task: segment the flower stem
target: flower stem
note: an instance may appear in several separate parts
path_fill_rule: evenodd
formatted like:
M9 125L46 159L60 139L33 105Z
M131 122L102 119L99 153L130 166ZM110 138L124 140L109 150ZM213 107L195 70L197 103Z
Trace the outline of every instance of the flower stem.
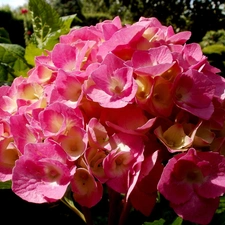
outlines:
M127 199L126 201L124 197L124 203L122 213L121 213L118 225L124 225L128 217L129 213L131 209L131 204L128 198L128 201Z
M62 198L61 201L74 212L86 223L87 223L85 218L84 214L73 205L68 201L67 200L66 198Z
M108 188L109 202L109 212L108 221L108 225L113 225L118 224L120 214L121 210L121 194L117 192L116 192L110 188Z

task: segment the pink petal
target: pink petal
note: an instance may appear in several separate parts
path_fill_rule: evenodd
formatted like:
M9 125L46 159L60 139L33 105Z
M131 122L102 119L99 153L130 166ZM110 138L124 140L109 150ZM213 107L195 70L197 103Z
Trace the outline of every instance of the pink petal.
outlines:
M176 79L174 83L174 100L177 106L203 119L208 119L211 117L214 110L214 105L213 107L212 101L214 94L215 90L215 86L205 75L194 70L188 70L188 71L176 77Z
M215 198L215 199L212 198L208 199L202 198L197 195L196 196L194 192L189 201L179 205L173 204L171 204L171 206L177 214L179 216L185 220L187 220L194 223L201 224L209 224L213 217L217 208L218 208L219 204L219 198Z
M99 181L95 181L94 177L85 169L83 168L78 168L75 173L73 178L71 182L73 194L74 199L81 205L89 208L94 206L95 205L101 200L103 192L103 188L100 182Z

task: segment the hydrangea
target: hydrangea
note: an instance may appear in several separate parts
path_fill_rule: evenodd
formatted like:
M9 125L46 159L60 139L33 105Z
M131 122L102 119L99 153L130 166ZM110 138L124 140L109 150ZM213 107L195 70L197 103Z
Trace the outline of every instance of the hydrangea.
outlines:
M124 195L125 206L129 203L146 216L150 214L156 202L158 192L168 200L176 213L186 220L201 224L205 224L210 222L219 204L219 197L225 193L224 125L225 117L224 101L225 97L225 79L220 76L218 69L210 65L197 43L186 43L192 34L188 31L175 33L171 26L166 27L155 18L140 18L138 22L130 25L122 25L119 17L87 27L74 28L66 35L62 35L52 50L35 58L35 66L28 72L27 77L16 77L11 86L0 86L0 181L12 180L12 190L24 200L35 203L52 202L62 199L67 190L72 190L74 200L82 206L91 208L102 199L104 187Z

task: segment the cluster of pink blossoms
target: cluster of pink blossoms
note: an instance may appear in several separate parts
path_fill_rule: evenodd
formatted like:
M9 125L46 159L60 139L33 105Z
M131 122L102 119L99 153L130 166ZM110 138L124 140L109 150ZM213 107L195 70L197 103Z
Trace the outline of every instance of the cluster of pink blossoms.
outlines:
M36 203L53 202L62 198L69 187L72 191L75 202L86 207L92 207L102 199L103 184L116 192L125 194L125 201L130 201L133 207L146 215L150 214L155 204L158 191L171 202L171 206L178 215L186 220L205 225L210 222L219 204L219 197L225 193L225 109L224 105L225 93L225 79L218 75L219 70L210 65L197 43L186 44L192 33L186 31L175 34L172 27L163 26L156 18L143 18L131 25L122 26L120 20L117 16L114 20L99 23L94 26L71 29L69 34L61 36L58 44L44 55L36 57L34 68L30 70L27 77L17 77L11 86L0 86L0 181L12 180L12 190L24 200Z

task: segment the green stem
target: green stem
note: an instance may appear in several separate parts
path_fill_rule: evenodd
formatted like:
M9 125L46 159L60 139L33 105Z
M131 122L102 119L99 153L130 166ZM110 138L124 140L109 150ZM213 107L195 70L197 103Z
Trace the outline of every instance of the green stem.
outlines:
M84 214L73 205L72 205L64 198L63 198L60 200L74 212L86 223L87 223L85 218Z
M27 15L25 13L24 15L24 21L23 19L24 27L24 33L25 45L27 46L29 44L28 31L27 19Z

